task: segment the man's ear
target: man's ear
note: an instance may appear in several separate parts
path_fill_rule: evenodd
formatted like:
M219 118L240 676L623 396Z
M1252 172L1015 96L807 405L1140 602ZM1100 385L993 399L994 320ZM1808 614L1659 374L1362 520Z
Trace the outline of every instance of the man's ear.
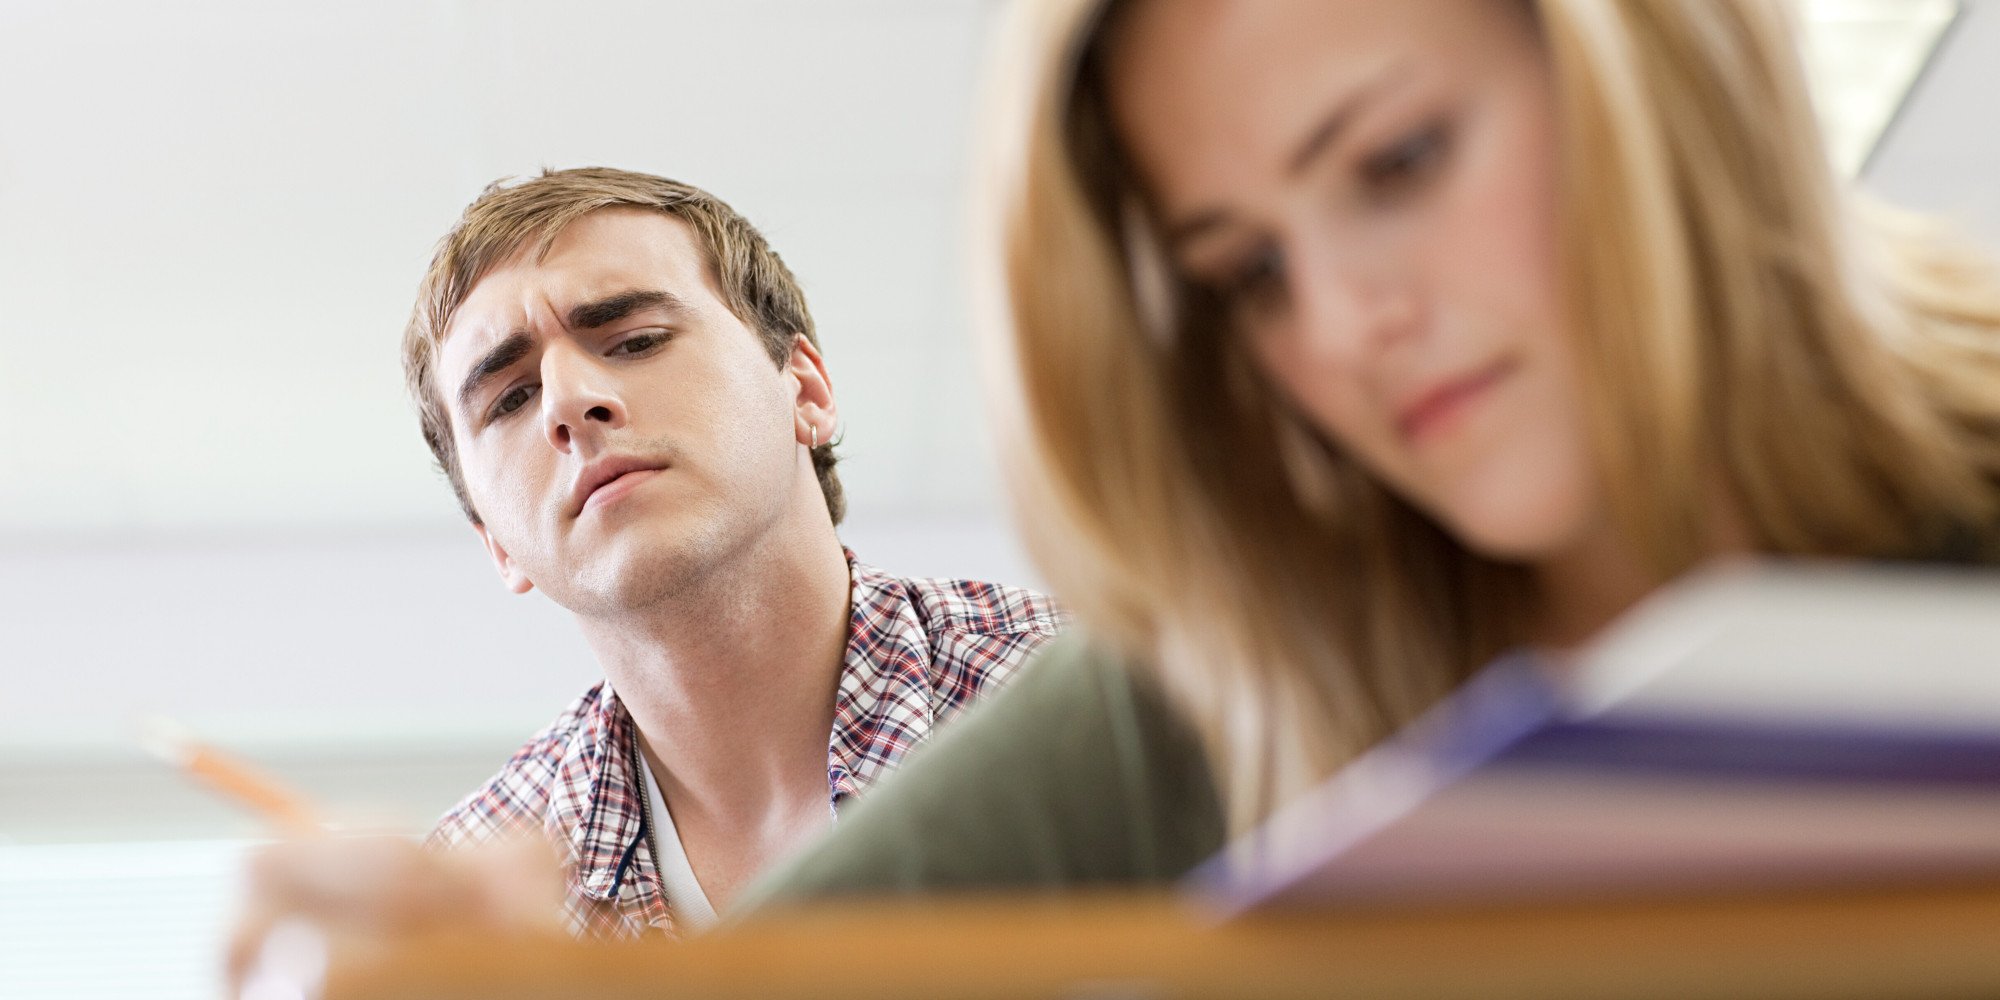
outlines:
M811 446L815 433L818 444L827 444L833 439L839 418L829 376L818 350L804 334L795 335L786 367L796 386L794 401L796 435L800 444Z
M513 561L505 549L487 530L483 524L475 524L474 528L504 584L509 590L517 594L524 594L533 589L534 584Z

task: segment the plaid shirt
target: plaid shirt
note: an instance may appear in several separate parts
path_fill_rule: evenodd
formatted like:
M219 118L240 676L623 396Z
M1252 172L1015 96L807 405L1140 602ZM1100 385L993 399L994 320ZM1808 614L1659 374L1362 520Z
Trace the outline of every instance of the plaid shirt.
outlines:
M833 807L868 789L932 732L988 690L997 689L1041 643L1054 636L1062 620L1048 598L1030 591L986 583L899 578L856 561L850 550L851 617L828 749L828 779ZM632 752L634 724L608 683L598 683L516 753L497 776L446 814L428 840L429 847L457 847L529 831L542 831L569 857L567 912L572 932L590 938L636 937L650 927L674 934L666 896L645 835L648 792Z

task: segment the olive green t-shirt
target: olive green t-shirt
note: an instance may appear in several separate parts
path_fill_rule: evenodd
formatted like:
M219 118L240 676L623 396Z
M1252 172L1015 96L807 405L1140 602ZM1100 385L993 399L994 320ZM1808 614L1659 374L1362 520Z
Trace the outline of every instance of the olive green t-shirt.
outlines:
M744 897L737 913L829 896L1005 888L1021 889L1164 882L1179 877L1223 847L1223 814L1198 740L1152 684L1135 678L1123 665L1073 636L1053 643L1024 668L1024 674L944 733L874 792L844 807L834 830L824 841L761 880Z

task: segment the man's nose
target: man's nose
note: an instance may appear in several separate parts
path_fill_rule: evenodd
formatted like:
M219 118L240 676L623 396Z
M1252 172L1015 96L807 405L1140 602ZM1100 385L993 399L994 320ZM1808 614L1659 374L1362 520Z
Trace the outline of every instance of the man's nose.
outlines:
M551 347L542 357L542 410L545 435L554 449L566 454L579 447L595 447L593 439L604 431L622 427L627 419L627 412L610 374L580 349Z

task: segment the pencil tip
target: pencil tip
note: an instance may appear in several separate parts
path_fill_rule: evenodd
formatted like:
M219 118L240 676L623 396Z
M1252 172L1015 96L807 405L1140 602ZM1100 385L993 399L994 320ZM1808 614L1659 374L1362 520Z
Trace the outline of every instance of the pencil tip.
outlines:
M192 732L178 722L159 714L143 714L134 717L133 724L135 738L142 748L152 755L170 764L181 766L193 759L197 744Z

